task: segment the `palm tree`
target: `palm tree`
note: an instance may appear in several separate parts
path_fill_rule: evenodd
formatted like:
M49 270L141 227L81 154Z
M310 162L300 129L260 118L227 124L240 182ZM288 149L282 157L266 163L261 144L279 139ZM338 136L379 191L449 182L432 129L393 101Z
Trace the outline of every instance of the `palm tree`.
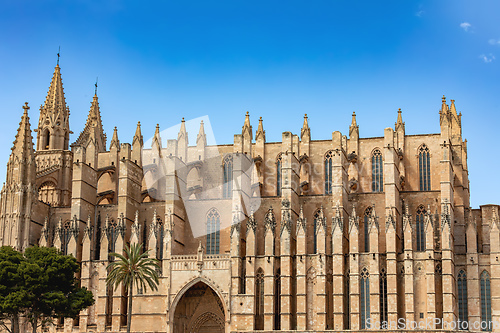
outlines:
M153 290L157 290L159 282L159 273L158 275L159 264L157 259L148 257L148 251L141 253L142 245L134 242L130 247L126 244L124 251L125 256L118 253L111 253L110 255L114 256L118 259L112 262L107 266L109 273L106 279L107 286L115 286L115 291L122 282L128 294L127 329L127 333L130 333L131 325L133 286L135 284L138 289L140 288L146 291L148 285Z

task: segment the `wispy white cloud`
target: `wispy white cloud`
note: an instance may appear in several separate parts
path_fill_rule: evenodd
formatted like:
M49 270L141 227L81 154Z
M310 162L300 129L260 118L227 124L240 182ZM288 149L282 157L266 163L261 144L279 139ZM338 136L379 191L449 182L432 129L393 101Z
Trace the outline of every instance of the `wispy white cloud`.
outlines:
M472 25L468 22L464 22L460 24L460 26L463 30L464 28L464 31L468 32Z
M425 11L424 10L420 10L414 14L418 17L422 17L424 15Z
M487 42L489 42L489 44L494 45L499 45L500 47L500 39L491 39Z
M494 55L490 53L491 54L485 55L486 54L482 54L478 57L481 59L486 63L491 63L494 59L495 61L495 57Z

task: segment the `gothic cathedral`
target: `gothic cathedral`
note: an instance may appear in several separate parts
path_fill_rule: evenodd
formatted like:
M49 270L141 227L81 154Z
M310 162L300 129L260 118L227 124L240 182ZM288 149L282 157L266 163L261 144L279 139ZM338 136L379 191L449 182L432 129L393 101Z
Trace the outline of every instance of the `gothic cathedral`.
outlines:
M158 125L149 143L145 145L139 122L132 143L120 143L116 126L108 147L102 126L97 91L93 98L86 124L74 143L70 143L69 109L66 104L60 70L57 64L44 105L40 107L35 146L26 102L8 164L0 202L0 245L9 245L21 251L32 245L53 246L79 260L81 284L93 292L96 303L74 320L67 318L49 327L51 332L122 332L126 328L127 292L106 287L107 264L114 259L108 253L121 252L126 244L139 243L161 262L159 291L134 290L132 332L235 332L261 330L302 331L400 329L459 329L500 331L500 288L490 288L500 276L499 205L486 205L471 209L467 162L467 141L462 139L461 115L452 99L448 105L444 95L439 113L440 133L408 135L399 109L394 127L385 128L381 137L361 138L354 112L347 136L336 130L330 139L312 140L306 114L299 135L284 131L281 142L267 142L262 117L254 133L247 112L241 133L234 136L234 144L209 145L203 121L194 141L189 142L184 118L174 139L164 139Z

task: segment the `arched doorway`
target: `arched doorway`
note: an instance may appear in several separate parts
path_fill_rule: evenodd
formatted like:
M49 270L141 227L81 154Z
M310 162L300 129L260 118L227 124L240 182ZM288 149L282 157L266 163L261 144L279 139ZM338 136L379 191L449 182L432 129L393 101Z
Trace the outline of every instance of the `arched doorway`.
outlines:
M181 297L175 309L174 315L173 328L173 333L223 333L225 330L225 322L224 307L220 298L216 292L205 283L199 281L189 288Z

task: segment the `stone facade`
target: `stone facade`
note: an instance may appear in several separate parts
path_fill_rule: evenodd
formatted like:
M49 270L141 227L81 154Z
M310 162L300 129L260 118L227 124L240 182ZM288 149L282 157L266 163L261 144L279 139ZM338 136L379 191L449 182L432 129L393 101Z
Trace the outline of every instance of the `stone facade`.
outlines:
M92 291L97 302L74 320L67 319L50 328L58 332L117 332L126 330L127 296L123 289L113 291L104 284L111 252L121 252L125 244L140 243L161 261L159 291L134 290L132 332L219 332L262 330L306 331L373 329L366 322L431 321L430 329L448 329L459 320L500 322L500 289L489 288L500 275L499 205L488 205L471 210L467 164L467 141L462 141L461 118L452 99L449 106L443 96L439 114L440 134L406 135L400 109L394 127L385 128L383 137L361 138L354 113L347 137L336 130L328 140L312 141L307 115L299 136L285 131L280 142L266 142L262 118L254 135L248 112L241 133L234 136L234 145L208 146L203 122L192 146L183 119L177 139L163 143L158 125L149 148L144 146L140 123L131 143L120 143L116 127L108 149L102 127L97 92L93 99L86 125L76 141L69 146L69 109L66 105L59 66L56 67L46 100L40 109L35 150L26 103L7 168L7 177L0 196L0 244L23 250L30 245L54 246L81 262L81 284ZM432 321L440 317L445 324Z

